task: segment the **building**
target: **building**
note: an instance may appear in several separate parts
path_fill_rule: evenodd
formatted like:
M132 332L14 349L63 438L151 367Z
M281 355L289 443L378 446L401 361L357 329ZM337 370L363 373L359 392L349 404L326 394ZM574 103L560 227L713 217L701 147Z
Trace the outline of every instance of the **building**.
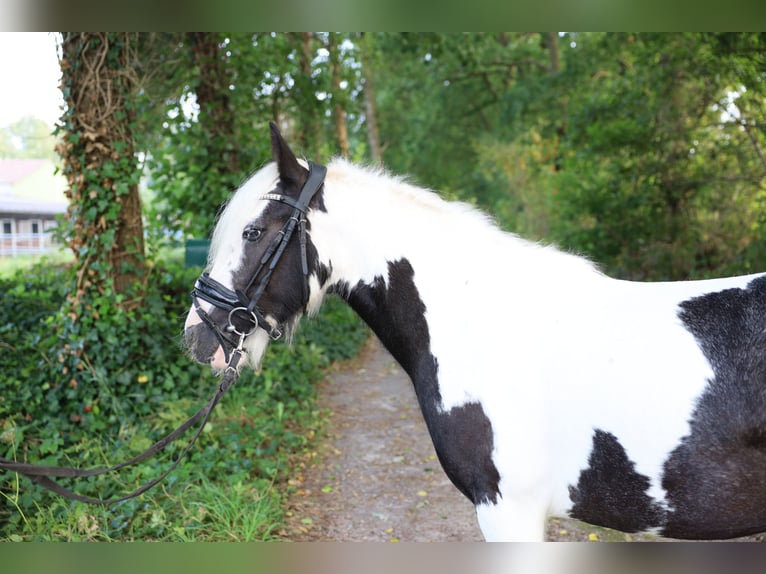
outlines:
M55 173L55 167L52 161L44 159L0 159L0 257L34 253L44 253L55 247L50 232L56 225L56 216L67 211L67 203L64 193L66 182L62 175Z

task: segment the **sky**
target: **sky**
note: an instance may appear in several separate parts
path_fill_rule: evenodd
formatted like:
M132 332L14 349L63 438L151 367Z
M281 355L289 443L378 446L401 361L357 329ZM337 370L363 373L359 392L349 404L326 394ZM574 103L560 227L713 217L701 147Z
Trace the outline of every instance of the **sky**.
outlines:
M26 115L31 115L43 120L52 127L59 118L63 101L59 88L60 72L54 35L49 33L17 32L0 32L0 111L0 128L4 128Z

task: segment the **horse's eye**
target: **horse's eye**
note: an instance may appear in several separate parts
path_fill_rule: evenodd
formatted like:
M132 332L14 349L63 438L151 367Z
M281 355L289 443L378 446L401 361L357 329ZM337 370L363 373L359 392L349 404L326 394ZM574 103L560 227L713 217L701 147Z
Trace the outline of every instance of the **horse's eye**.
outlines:
M244 229L242 237L248 241L255 241L259 239L262 234L262 229L254 227L248 227Z

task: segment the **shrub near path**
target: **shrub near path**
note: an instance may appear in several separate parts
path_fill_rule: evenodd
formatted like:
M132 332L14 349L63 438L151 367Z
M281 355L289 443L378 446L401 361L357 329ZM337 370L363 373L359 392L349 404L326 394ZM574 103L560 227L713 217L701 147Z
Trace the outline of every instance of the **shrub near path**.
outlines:
M105 508L69 501L38 487L12 473L0 473L0 541L156 540L223 541L272 540L283 523L282 492L289 473L289 456L306 448L320 423L315 402L315 383L331 362L356 355L367 331L346 306L330 299L318 318L303 325L292 348L282 344L271 345L260 374L247 370L215 410L200 439L180 466L160 485L134 500ZM71 384L66 368L48 351L61 336L55 319L69 278L69 269L40 265L0 281L4 301L0 309L0 456L37 463L84 467L107 466L130 458L176 427L208 400L218 381L211 371L186 357L180 345L181 326L188 307L188 290L199 270L183 270L176 266L156 266L148 306L116 327L115 341L93 340L100 351L87 384ZM123 494L164 472L189 438L184 437L164 454L114 475L86 479L74 485L78 492L104 498ZM141 334L121 335L139 326Z

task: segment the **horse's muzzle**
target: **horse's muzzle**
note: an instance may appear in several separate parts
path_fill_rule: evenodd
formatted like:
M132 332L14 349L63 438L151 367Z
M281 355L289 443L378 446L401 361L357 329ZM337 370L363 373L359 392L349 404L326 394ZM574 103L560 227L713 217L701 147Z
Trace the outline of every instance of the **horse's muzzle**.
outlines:
M206 325L199 323L186 328L184 333L186 345L194 359L199 362L205 364L211 364L216 354L219 352L220 344L218 340Z

